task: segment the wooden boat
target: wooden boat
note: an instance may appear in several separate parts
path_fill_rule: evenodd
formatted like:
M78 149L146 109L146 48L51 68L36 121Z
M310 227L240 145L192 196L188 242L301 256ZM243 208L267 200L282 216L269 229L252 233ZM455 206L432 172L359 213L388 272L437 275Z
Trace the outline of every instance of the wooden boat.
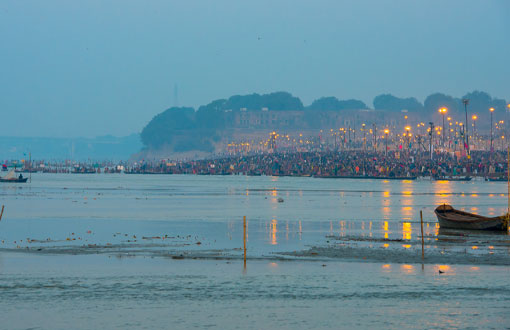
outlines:
M6 179L0 178L0 182L17 183L26 183L28 179L29 178L24 178Z
M495 182L507 182L508 180L508 178L506 177L486 177L485 179L486 181Z
M95 169L83 168L76 168L72 171L70 172L73 174L95 174L97 173Z
M22 176L18 177L16 176L15 171L16 170L12 170L2 178L0 178L0 182L17 183L26 183L28 179L29 178L23 178Z
M436 176L435 175L434 180L439 181L471 181L472 179L472 177L466 176Z
M474 230L500 230L504 231L508 230L508 217L507 215L495 217L486 217L454 209L451 205L444 204L437 207L434 211L438 219L441 228L463 229Z
M408 176L410 177L404 176L374 176L352 175L314 175L315 178L325 178L346 179L365 179L386 180L415 180L418 178L415 176Z

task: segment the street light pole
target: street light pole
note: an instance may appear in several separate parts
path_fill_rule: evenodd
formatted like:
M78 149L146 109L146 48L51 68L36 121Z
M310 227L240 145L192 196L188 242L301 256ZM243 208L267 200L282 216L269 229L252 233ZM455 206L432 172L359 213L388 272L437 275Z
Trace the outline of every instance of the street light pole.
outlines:
M363 151L366 151L366 135L365 126L366 126L363 122L362 126L363 136Z
M448 127L448 152L451 148L451 141L452 143L451 134L452 128L451 117L447 117Z
M433 122L429 122L430 127L429 136L430 140L429 141L430 159L432 160L433 156L432 144L432 140L434 131L434 126Z
M442 145L444 149L445 143L445 115L447 111L447 108L445 107L441 108L440 107L439 111L442 115L443 116L442 120L443 118L442 126L442 130L441 134L443 135L442 138Z
M388 146L388 145L389 129L385 129L384 132L386 134L385 139L385 156L387 156Z
M489 110L490 110L491 120L490 141L490 150L492 156L493 148L493 116L494 108L491 107Z
M466 143L467 154L470 155L469 143L468 126L467 106L469 103L469 99L463 99L462 101L464 105L465 109L465 141L466 139L465 145Z
M351 150L351 126L349 126L349 144L347 146L348 150Z
M477 138L476 133L476 125L477 115L473 115L472 117L473 123L473 143L475 146Z
M405 133L408 140L407 143L407 145L408 157L410 154L411 149L410 151L411 137L412 133L410 132L411 128L410 126L406 126L405 129L406 133Z
M465 131L463 123L459 123L459 135L462 136L462 140L464 145L464 148L466 151L467 154L467 150L465 142Z
M377 151L377 128L375 123L373 123L373 139L374 137L373 145L374 151Z

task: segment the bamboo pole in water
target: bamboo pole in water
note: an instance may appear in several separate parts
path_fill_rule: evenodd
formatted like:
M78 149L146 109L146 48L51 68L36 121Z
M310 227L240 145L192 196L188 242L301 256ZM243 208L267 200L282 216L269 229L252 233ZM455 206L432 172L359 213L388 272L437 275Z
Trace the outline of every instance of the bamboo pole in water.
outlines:
M507 148L507 193L508 201L507 210L507 214L510 213L510 146L508 147Z
M510 224L510 146L508 146L507 149L507 196L508 200L507 211L507 231L508 231Z
M4 206L3 204L0 212L0 219L1 221L3 214L4 210Z
M422 210L420 210L421 227L421 235L422 251L422 261L424 258L424 244L423 227L423 217Z
M246 269L246 253L247 249L246 244L246 216L244 216L243 219L243 233L244 251L244 266Z

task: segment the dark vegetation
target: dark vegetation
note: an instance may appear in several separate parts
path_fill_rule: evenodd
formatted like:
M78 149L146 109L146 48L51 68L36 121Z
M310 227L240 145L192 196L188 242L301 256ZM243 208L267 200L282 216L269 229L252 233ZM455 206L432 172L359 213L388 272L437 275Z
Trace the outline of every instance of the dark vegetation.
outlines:
M411 112L417 112L423 110L423 106L417 99L413 97L409 98L399 98L390 94L381 94L383 95L376 96L373 101L374 107L377 110L385 110L396 111L407 110Z

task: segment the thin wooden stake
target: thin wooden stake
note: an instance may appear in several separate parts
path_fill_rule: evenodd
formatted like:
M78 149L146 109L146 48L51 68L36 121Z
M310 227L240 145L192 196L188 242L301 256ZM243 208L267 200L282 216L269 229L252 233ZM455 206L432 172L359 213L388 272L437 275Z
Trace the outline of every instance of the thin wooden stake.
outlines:
M0 219L1 221L3 214L4 210L4 206L3 204L0 212Z
M507 233L510 227L510 146L508 146L507 149L507 194L508 200L506 221L507 229L506 227Z
M507 216L510 215L510 146L508 147L507 148L507 188L508 204L507 207Z
M246 254L247 250L246 243L246 216L244 216L243 219L243 232L244 250L244 268L246 268Z
M421 227L421 235L422 251L422 261L424 258L424 244L423 227L423 217L422 210L420 210Z

